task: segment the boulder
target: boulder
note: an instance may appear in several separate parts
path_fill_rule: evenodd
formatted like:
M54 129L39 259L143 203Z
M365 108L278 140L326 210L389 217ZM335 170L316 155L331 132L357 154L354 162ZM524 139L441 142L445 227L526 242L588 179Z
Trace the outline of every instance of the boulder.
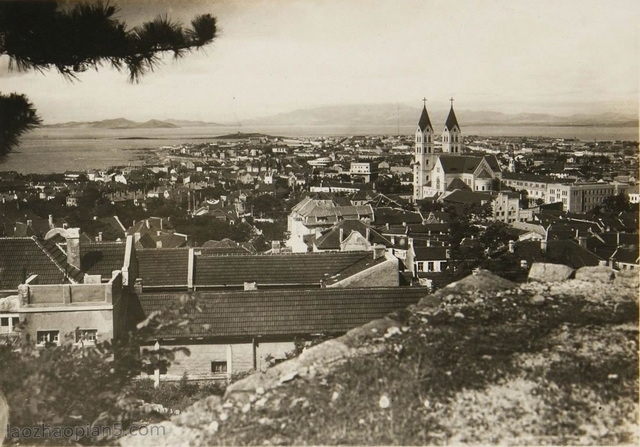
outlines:
M514 289L516 284L493 273L487 270L479 269L472 274L456 282L454 282L439 290L423 298L416 306L410 307L410 309L422 309L433 308L444 301L450 301L459 295L471 293L476 296L483 292L486 293L497 293L505 290Z
M580 280L591 282L596 282L605 283L613 281L615 277L615 271L611 268L607 266L585 266L577 270L575 275L575 279Z
M549 263L533 263L529 272L528 279L530 280L548 283L554 282L558 282L566 280L573 274L574 270L566 265Z

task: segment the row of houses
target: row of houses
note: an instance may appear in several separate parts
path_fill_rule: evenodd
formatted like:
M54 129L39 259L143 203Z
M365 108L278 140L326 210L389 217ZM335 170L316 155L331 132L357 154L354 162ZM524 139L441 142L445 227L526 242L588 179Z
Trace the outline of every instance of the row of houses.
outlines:
M398 260L384 250L293 254L220 254L205 248L137 248L134 235L128 235L123 242L81 242L79 228L55 228L42 239L34 237L0 237L0 335L9 342L20 335L29 337L40 349L52 344L73 343L80 346L89 346L99 341L122 339L140 321L159 311L176 307L185 302L197 301L199 310L192 309L180 330L173 329L158 333L148 345L183 346L191 351L191 356L179 356L164 374L168 378L180 378L186 371L192 379L226 378L237 372L268 367L274 359L283 359L295 346L294 341L315 337L339 335L356 326L417 302L428 290L418 287L400 287Z

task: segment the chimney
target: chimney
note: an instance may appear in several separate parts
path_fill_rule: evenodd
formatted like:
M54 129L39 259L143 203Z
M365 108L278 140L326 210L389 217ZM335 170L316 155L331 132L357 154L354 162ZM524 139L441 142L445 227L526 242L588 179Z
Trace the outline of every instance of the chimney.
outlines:
M272 241L271 246L272 244L272 254L280 254L281 250L281 245L280 241Z
M366 233L365 238L367 241L370 241L370 229L367 225L366 229Z
M156 241L156 248L162 248L162 242L163 241L160 240Z
M508 246L509 253L515 253L515 241L509 239Z
M375 260L385 255L386 249L384 245L380 244L374 244L373 247L373 259Z
M53 229L54 227L53 215L49 214L48 217L48 221L49 229Z
M141 237L141 233L139 232L135 232L134 235L134 242L138 242L139 241Z
M26 223L27 227L32 227L33 225L33 221L31 219L27 219Z
M98 242L102 242L103 238L103 232L98 232L97 240Z
M258 290L256 281L250 282L245 281L244 284L244 291L254 291Z
M587 237L585 236L580 236L578 239L579 245L584 248L586 249L587 247Z
M344 231L342 227L340 227L339 230L339 242L342 243L344 238Z
M136 278L134 282L134 290L136 294L142 294L143 288L143 282L141 278Z
M547 240L543 239L540 242L540 248L542 252L546 253L547 249Z
M67 261L69 264L79 269L80 269L80 228L70 228L65 231Z

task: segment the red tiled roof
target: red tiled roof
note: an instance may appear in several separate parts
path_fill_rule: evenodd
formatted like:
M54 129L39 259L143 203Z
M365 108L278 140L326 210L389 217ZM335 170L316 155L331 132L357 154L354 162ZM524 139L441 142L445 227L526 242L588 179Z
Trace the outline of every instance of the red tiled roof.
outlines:
M405 223L409 224L414 223L421 223L423 219L419 212L400 210L387 207L380 207L375 209L374 221L373 222L376 226L385 225L388 223L391 225Z
M95 242L97 243L81 244L81 268L85 273L93 275L102 275L103 278L110 278L113 270L121 270L124 264L125 250L125 242Z
M68 264L65 253L50 241L41 241L34 237L27 237L23 238L0 238L0 290L14 290L27 278L33 274L38 274L38 284L57 284L68 283L70 277L73 281L81 282L84 275L81 271Z
M515 246L515 254L521 258L526 260L530 266L533 262L551 262L562 263L573 268L579 268L585 266L594 266L599 264L600 258L574 242L567 240L548 241L547 251L545 255L540 248L541 244L537 241L529 241L517 242Z
M445 173L473 173L481 162L483 158L477 157L454 155L439 154L439 159Z
M415 256L415 260L418 261L444 260L448 259L447 253L449 250L443 247L414 247Z
M188 326L188 334L176 328L166 332L163 336L210 337L241 337L314 334L321 333L343 333L355 327L416 303L428 293L426 289L415 287L397 287L393 288L371 288L361 289L335 288L276 291L200 292L194 293L202 312L193 311L190 315L192 319ZM144 293L138 297L146 316L154 311L166 309L170 306L178 304L183 293Z
M639 264L640 253L637 245L630 247L621 247L616 250L612 257L615 261L630 264Z
M335 253L324 253L286 254L274 255L196 256L195 263L195 286L203 287L212 286L240 286L247 282L257 282L258 286L263 285L319 285L321 280L326 280L364 259L373 260L371 252L345 252Z
M152 249L138 249L137 254L139 265L139 275L143 282L143 287L150 286L162 286L167 287L176 286L187 287L188 265L188 260L189 248L173 248Z
M460 203L473 204L473 203L480 204L483 202L490 201L494 199L490 194L472 191L468 191L456 190L444 198L443 201L448 202Z
M460 190L465 190L470 191L472 190L470 186L465 183L462 179L458 178L454 178L449 184L446 189L448 191L453 191L457 189Z
M340 239L340 231L342 228L343 234L343 238L347 238L351 233L352 231L356 231L366 238L367 228L369 228L369 242L373 244L376 243L389 247L392 245L390 241L385 238L376 231L372 229L365 224L358 220L346 220L340 222L333 227L326 231L320 237L315 240L315 245L322 250L339 250L341 242Z

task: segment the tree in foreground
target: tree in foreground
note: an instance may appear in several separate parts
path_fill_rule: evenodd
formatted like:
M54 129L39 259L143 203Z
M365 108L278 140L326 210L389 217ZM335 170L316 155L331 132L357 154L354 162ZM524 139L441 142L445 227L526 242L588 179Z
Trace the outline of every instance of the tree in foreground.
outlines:
M188 28L170 20L166 15L132 28L116 18L118 7L109 3L79 4L69 9L61 8L56 1L0 1L0 57L5 56L9 57L9 68L21 71L36 70L42 72L53 68L66 77L73 80L81 73L91 68L98 69L105 64L128 73L130 82L137 82L145 74L157 67L163 54L170 53L177 59L212 42L217 32L215 17L208 14L195 16ZM40 123L34 108L24 95L14 94L4 95L0 93L0 158L5 156L16 147L20 136Z

